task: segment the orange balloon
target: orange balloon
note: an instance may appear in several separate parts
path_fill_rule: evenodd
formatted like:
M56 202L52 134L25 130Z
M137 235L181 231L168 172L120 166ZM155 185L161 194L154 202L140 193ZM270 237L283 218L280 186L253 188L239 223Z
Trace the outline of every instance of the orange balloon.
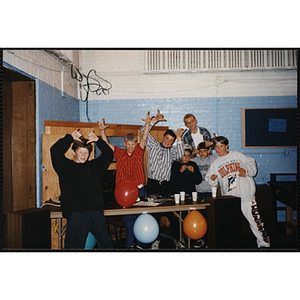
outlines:
M186 236L194 240L196 240L202 238L205 234L207 230L207 223L205 219L201 213L195 210L193 210L186 216L183 222L183 229Z

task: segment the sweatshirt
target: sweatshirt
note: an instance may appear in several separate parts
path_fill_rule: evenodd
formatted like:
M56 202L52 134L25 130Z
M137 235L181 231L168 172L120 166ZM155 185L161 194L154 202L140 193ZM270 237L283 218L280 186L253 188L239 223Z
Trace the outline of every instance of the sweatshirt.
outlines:
M60 198L63 215L65 216L69 213L74 212L92 210L98 210L102 212L104 207L102 190L101 185L101 177L109 165L113 156L113 151L100 137L96 143L102 154L96 159L86 161L85 163L78 163L65 157L65 153L73 142L73 137L69 134L68 134L56 142L50 149L52 162L53 166L59 177L59 182L61 194Z
M190 165L194 167L194 171L193 173L188 170L186 170L182 172L180 172L180 168L184 165L178 161L174 161L172 165L171 174L171 178L170 182L173 188L174 192L175 193L179 193L180 191L184 191L188 194L190 194L194 191L196 191L195 186L197 184L201 183L202 179L202 177L197 166L195 162L193 162L189 161L188 163L184 164L188 166Z
M244 201L250 201L255 199L255 190L256 192L255 183L253 177L257 174L257 169L256 164L254 159L243 154L237 151L229 151L228 155L222 156L218 156L214 162L211 165L207 173L205 178L211 186L217 187L219 182L221 189L221 195L229 195L239 197ZM239 176L239 168L244 168L246 171L246 177ZM212 181L210 176L214 174L218 175L217 180Z
M209 155L205 158L201 158L200 156L197 156L191 159L193 161L196 163L202 176L202 181L200 184L196 185L196 191L202 193L212 192L211 191L211 187L209 183L205 180L205 177L209 168L212 163L218 156L219 155Z

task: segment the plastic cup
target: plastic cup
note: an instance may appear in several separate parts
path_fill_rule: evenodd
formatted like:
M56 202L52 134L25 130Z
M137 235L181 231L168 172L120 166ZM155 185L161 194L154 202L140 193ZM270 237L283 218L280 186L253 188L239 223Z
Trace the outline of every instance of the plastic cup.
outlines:
M197 201L197 192L192 192L192 199L193 201Z
M175 202L175 204L179 204L180 200L180 194L174 194Z
M217 187L212 187L212 197L216 197L217 195Z
M185 192L183 191L180 192L180 197L181 201L184 201L185 199Z

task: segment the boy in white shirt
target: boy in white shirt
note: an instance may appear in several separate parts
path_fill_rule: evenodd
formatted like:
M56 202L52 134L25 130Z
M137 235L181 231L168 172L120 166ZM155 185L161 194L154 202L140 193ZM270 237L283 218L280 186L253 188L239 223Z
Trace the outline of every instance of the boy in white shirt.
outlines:
M199 127L197 126L198 122L194 115L192 114L189 114L185 115L183 120L185 124L185 125L188 129L182 138L184 144L189 144L192 148L192 157L193 157L198 154L197 153L197 145L201 142L205 142L206 146L210 146L212 150L213 144L213 143L210 132L205 128L203 127Z
M220 136L215 138L214 143L214 148L218 156L216 160L211 165L205 178L211 186L217 187L219 182L221 189L221 195L230 195L242 198L241 199L241 208L242 212L249 223L251 229L256 238L258 248L265 247L270 247L270 240L264 228L264 224L260 216L259 211L255 197L255 193L256 189L253 177L257 174L257 169L256 164L254 159L246 156L242 153L237 151L228 151L229 143L227 137Z

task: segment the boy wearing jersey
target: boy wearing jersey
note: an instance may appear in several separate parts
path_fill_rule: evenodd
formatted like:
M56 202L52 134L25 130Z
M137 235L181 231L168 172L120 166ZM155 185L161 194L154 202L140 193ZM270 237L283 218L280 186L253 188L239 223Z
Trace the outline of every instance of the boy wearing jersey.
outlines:
M214 148L218 156L214 162L211 165L207 173L205 178L211 186L217 187L219 182L221 189L221 194L235 196L241 198L241 209L243 214L249 223L251 229L256 239L258 248L265 247L270 247L270 240L264 228L264 224L260 216L258 207L255 198L255 193L256 189L253 177L256 175L257 171L255 160L237 151L228 151L229 143L227 137L220 136L214 139Z

